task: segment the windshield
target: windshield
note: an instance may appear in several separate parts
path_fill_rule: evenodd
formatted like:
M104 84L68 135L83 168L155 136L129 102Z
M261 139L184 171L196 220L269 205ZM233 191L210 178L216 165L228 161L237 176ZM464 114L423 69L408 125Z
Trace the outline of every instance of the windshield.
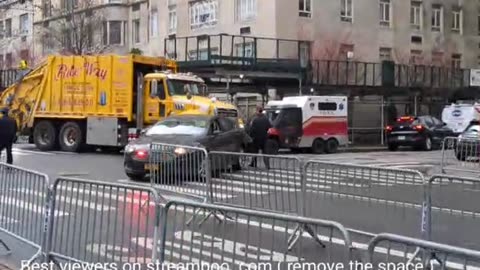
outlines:
M170 119L164 120L159 122L149 129L146 133L147 136L158 135L172 135L170 134L179 135L199 135L205 132L207 125L207 121L199 119Z
M273 126L296 126L302 123L302 112L300 108L283 108L285 109L275 110L267 110L266 113L268 118Z
M192 95L201 95L205 92L204 89L204 84L197 82L187 81L183 80L179 80L169 79L167 82L170 96L171 95L185 95L188 93L188 89Z

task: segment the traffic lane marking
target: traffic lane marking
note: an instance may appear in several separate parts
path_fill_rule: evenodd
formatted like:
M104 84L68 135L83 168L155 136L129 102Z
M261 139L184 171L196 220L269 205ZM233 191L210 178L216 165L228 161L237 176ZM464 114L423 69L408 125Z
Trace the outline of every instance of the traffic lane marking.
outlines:
M21 208L32 212L36 214L39 214L44 215L45 213L45 206L43 205L39 205L29 202L24 201L17 198L10 197L6 196L0 196L0 206L1 204L13 206L16 208ZM65 212L61 211L55 211L55 216L59 217L68 216L69 214Z
M81 207L89 208L93 210L100 211L111 211L116 209L115 207L105 206L107 205L100 206L99 204L93 205L93 203L91 200L87 201L83 200L77 200L79 199L73 200L73 198L68 198L64 196L59 196L57 193L56 198L56 199L68 204L72 204ZM36 191L23 189L17 189L12 191L17 191L21 192L25 194L32 195L44 198L44 194Z

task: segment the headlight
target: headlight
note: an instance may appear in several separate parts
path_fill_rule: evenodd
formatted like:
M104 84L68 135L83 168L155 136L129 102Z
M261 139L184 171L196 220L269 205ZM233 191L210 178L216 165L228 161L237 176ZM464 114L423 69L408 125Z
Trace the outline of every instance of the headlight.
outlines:
M184 148L182 148L178 147L180 148L175 148L174 153L178 155L183 155L187 153L187 150Z

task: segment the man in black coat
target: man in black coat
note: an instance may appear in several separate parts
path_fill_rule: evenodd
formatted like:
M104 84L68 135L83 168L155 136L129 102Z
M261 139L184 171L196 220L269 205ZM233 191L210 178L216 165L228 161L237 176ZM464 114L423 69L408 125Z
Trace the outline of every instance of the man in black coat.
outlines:
M15 139L17 129L15 120L8 116L8 109L5 108L0 111L1 115L0 116L0 156L4 149L6 149L7 155L7 163L12 165L13 161L12 147Z
M263 113L263 109L261 106L257 106L256 114L253 118L250 123L248 132L253 141L251 147L250 151L253 153L259 153L260 149L265 154L265 147L268 137L268 130L272 127L270 122L266 115ZM252 168L257 166L257 161L254 157L251 164ZM269 160L265 158L264 160L267 167L269 167L268 161Z

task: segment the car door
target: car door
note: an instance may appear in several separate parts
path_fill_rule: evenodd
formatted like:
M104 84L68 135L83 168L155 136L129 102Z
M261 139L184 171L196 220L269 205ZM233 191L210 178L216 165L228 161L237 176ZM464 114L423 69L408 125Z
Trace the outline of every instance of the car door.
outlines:
M440 143L438 142L442 140L441 134L434 122L431 116L423 116L422 118L424 123L428 129L433 143Z
M236 123L231 119L227 117L219 117L218 120L222 133L221 138L224 143L225 151L233 152L237 152L240 150L241 142L243 139L241 136L242 134L240 129L238 129Z
M449 128L448 127L448 126L438 119L434 117L432 117L433 122L435 126L435 130L440 138L440 139L442 142L444 138L453 134L452 130Z

